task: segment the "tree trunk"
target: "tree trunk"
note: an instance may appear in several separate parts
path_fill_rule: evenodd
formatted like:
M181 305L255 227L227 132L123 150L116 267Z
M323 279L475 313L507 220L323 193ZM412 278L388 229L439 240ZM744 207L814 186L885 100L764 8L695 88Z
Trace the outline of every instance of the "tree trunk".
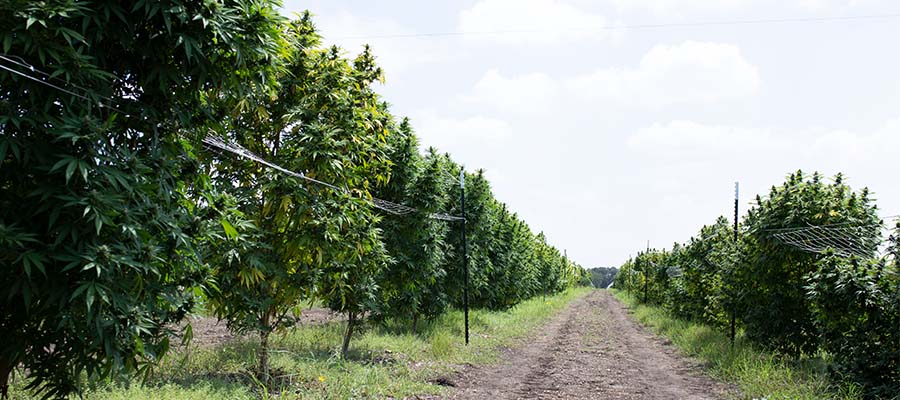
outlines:
M268 350L268 340L270 333L268 330L260 331L260 340L258 352L258 371L259 379L267 386L269 381Z
M350 340L352 335L355 321L355 312L349 312L348 317L347 328L342 347L341 354L342 359L346 359L348 352Z
M419 315L419 314L415 312L413 313L412 324L412 333L415 334L417 333L417 326Z
M1 358L0 359L0 399L7 399L8 397L9 380L13 367L13 363Z
M258 353L258 371L259 378L263 383L264 385L268 385L270 376L268 363L269 359L268 342L269 337L272 331L271 326L273 312L266 312L262 315L261 324L263 329L259 331L260 339Z

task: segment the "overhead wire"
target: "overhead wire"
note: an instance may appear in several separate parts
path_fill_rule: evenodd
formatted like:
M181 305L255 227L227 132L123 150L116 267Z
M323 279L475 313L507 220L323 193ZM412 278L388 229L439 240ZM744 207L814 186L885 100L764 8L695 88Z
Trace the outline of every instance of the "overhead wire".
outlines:
M17 75L42 84L80 99L92 102L96 100L53 84L47 81L0 64L0 68ZM27 63L21 57L12 56L22 61L16 61L10 58L5 54L0 54L0 59L12 64L30 69L30 71L38 73L50 79L55 78L50 74L40 70ZM120 111L114 107L98 101L98 106L107 108L117 111ZM79 86L65 82L66 85L75 87L86 92L89 90ZM116 101L107 97L102 98L114 103ZM56 79L61 81L58 77Z
M281 173L338 191L347 192L349 191L336 185L313 178L299 172L292 171L262 157L235 143L231 143L215 135L207 135L201 140L206 150L212 148L228 152L243 158L251 160ZM406 216L420 211L416 208L382 199L372 197L369 202L376 208L396 216ZM83 100L94 101L87 96L58 86L45 80L11 68L6 65L0 64L0 68L14 74ZM25 68L49 78L51 75L32 66L20 57L6 54L0 54L0 60ZM440 213L426 213L427 218L449 221L464 221L463 217ZM101 102L100 105L117 111L114 107L108 106ZM107 100L114 103L114 98L102 97ZM13 60L9 57L18 58L21 62ZM221 151L215 151L216 154L222 155ZM89 90L79 87L80 90L88 91Z
M214 135L208 135L203 139L203 143L256 162L287 175L298 178L342 192L348 192L347 190L326 182L309 177L303 173L292 171L277 164L273 163L237 144L228 142ZM416 208L401 204L377 198L372 198L371 203L377 208L394 215L400 216L404 216L419 212ZM462 217L455 216L437 213L428 213L427 216L434 219L450 221L455 221L462 220Z
M517 34L577 32L607 31L614 30L633 30L717 26L755 25L764 24L804 23L817 22L834 22L864 20L889 19L900 17L900 13L821 17L766 18L756 19L712 21L705 21L674 23L604 25L597 26L551 30L545 29L535 29L472 31L457 31L406 33L359 35L338 36L331 39L334 40L396 39L401 38L427 38L465 36L479 36Z

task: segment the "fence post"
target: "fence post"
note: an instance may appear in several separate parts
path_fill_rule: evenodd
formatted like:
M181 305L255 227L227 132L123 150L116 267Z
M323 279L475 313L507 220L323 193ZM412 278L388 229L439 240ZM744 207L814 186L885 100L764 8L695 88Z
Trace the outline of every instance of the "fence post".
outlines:
M735 182L734 214L734 225L733 236L736 250L738 245L738 223L739 189L739 183ZM734 300L735 293L731 292L732 300L730 324L730 340L731 346L733 349L735 338L735 298ZM732 274L735 266L732 264Z
M461 203L462 221L462 255L464 279L464 308L465 330L465 344L469 345L469 307L468 284L469 278L467 256L466 227L467 223L466 219L465 202L465 193L464 168L461 167L460 174Z

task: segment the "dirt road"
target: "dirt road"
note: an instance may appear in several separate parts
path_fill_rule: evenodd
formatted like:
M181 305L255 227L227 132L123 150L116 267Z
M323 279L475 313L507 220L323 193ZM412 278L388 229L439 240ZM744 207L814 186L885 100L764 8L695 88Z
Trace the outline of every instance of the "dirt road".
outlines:
M522 342L521 346L506 350L501 365L469 368L453 379L456 389L449 395L450 399L695 399L716 399L726 397L729 388L704 375L697 364L677 354L677 350L643 328L631 319L623 305L605 290L597 290L584 297L574 301L540 330Z

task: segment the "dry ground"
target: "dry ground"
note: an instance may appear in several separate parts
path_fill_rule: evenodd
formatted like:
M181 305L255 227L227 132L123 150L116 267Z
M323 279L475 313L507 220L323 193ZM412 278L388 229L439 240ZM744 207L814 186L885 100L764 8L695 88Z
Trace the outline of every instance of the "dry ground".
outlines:
M193 334L192 345L200 347L211 347L220 344L229 342L237 338L228 330L225 321L220 321L213 317L194 316L189 319L192 326ZM335 313L327 309L319 308L309 308L302 311L298 325L311 325L324 324L333 321L346 321L346 315Z
M573 302L542 328L524 340L521 345L504 351L503 360L499 365L467 368L446 383L457 386L448 399L689 399L696 400L728 397L732 389L704 375L701 368L696 362L681 356L670 344L648 332L629 317L627 309L606 290L597 290Z

